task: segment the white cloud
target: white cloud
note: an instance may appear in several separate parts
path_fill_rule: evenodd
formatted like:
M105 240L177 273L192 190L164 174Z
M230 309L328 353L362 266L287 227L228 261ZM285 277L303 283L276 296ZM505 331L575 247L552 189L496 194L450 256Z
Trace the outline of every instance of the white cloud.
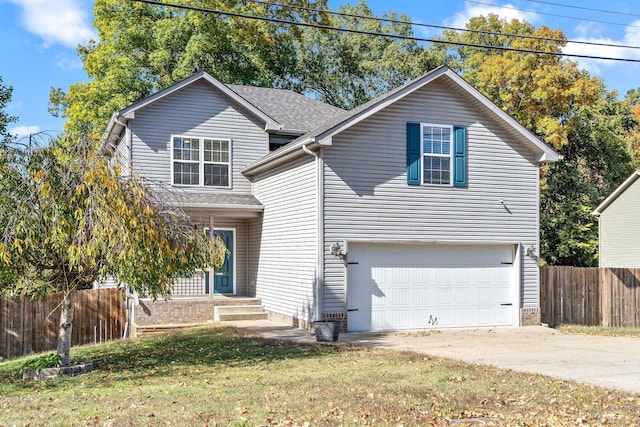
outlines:
M56 65L61 69L67 71L71 71L81 69L83 64L81 60L77 57L70 57L63 53L56 55Z
M47 47L57 43L74 49L78 44L85 43L90 39L98 37L91 24L91 18L85 6L91 3L80 0L8 0L22 9L21 20L28 31L41 37Z
M625 34L622 40L617 40L602 36L600 31L588 31L593 27L585 24L579 24L575 31L581 36L572 38L570 40L585 42L616 45L640 46L640 21L636 21L626 28ZM605 46L568 43L562 52L570 54L617 58L625 58L629 59L640 60L640 49L636 49L620 47ZM581 67L596 75L602 75L603 69L608 68L618 67L622 64L627 68L634 64L636 69L638 64L616 61L598 59L576 58L571 58L579 63Z
M487 16L490 14L494 14L509 21L513 19L516 19L533 23L538 20L538 15L535 13L518 10L510 3L502 5L483 4L481 5L473 5L466 3L466 8L452 17L445 20L445 25L457 28L464 28L471 18L482 15L483 16Z
M18 139L25 137L28 137L29 135L37 133L41 131L40 127L36 125L32 125L34 126L19 126L9 129L9 133L14 136Z

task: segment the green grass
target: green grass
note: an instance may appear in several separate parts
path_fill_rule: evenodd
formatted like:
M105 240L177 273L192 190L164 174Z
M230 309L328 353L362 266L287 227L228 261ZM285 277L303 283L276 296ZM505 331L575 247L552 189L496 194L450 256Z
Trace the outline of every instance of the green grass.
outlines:
M335 345L285 343L261 338L246 331L218 325L189 330L178 334L73 348L74 361L93 360L96 369L88 374L37 382L21 380L21 368L29 358L0 362L0 426L72 426L76 425L139 426L175 425L182 426L222 426L449 425L451 419L482 417L494 418L494 425L640 425L639 395L595 388L532 374L524 374L414 354Z

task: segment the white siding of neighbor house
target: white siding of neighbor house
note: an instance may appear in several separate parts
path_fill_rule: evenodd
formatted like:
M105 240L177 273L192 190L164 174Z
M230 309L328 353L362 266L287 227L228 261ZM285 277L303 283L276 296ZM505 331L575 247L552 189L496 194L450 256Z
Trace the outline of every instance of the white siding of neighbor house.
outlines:
M340 260L329 255L332 243L353 240L386 242L511 243L538 247L538 169L534 154L519 143L505 127L481 112L480 108L442 84L434 82L333 137L333 145L323 150L324 165L324 215L325 259L323 312L342 312L345 308L345 268ZM409 186L406 181L406 122L467 126L468 187L464 188L437 185ZM520 298L523 307L537 307L539 298L538 285L538 267L532 258L521 256L520 261L524 266L520 279L523 283Z
M251 257L249 264L258 266L254 273L256 286L256 296L260 298L265 308L270 311L302 320L313 320L314 310L314 294L316 273L317 231L316 165L314 157L308 156L282 168L267 172L255 178L253 186L254 195L264 207L262 222L252 221L250 225Z
M268 136L264 129L264 124L230 99L204 82L197 82L135 112L135 117L130 123L132 139L132 167L140 176L171 184L171 135L230 139L232 148L231 157L232 165L231 188L199 187L179 187L188 192L227 194L250 194L251 185L248 179L241 174L240 170L268 153Z
M640 179L637 179L608 206L601 214L599 220L600 246L600 267L640 268Z

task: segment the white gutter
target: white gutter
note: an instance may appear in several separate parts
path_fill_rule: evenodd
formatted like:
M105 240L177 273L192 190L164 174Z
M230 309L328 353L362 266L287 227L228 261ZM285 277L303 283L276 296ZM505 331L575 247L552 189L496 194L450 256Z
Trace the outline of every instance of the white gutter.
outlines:
M316 172L316 240L317 246L316 251L316 268L315 291L315 321L322 321L323 299L324 265L323 261L324 257L324 238L323 215L323 160L320 153L312 151L304 144L301 148L305 153L315 158Z

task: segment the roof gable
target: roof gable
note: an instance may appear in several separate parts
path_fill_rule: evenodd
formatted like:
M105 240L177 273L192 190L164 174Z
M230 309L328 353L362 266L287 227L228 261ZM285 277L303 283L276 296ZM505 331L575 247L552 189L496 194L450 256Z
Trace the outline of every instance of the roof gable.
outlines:
M165 98L198 81L206 81L218 90L243 107L252 114L261 120L265 122L265 130L278 130L282 128L281 124L228 87L224 84L205 72L201 71L181 81L135 103L113 114L105 132L103 145L117 141L119 135L126 124L122 122L135 118L135 112Z
M446 79L464 93L478 102L491 114L511 128L532 150L538 154L538 162L556 162L560 157L557 153L497 106L460 76L447 66L442 66L416 79L385 94L330 120L325 122L288 145L264 157L245 169L243 173L251 175L262 171L274 164L286 159L303 146L316 145L330 145L332 136L345 130L433 82L438 79Z
M615 189L613 193L606 198L591 214L598 216L602 214L605 209L609 206L622 194L632 185L640 178L640 169L631 174L620 186Z

